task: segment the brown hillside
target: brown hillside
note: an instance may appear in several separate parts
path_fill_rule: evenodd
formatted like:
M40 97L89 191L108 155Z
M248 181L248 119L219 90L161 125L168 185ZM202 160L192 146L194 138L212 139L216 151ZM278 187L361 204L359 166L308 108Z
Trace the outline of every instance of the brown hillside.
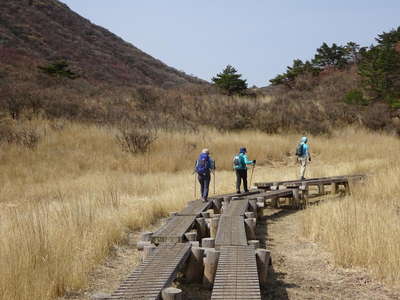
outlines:
M63 59L82 77L92 83L109 83L126 86L139 85L153 85L161 87L168 87L188 83L202 83L203 81L180 72L147 54L105 29L92 23L69 9L68 6L56 0L1 0L0 8L0 76L4 78L9 74L36 70L35 65L48 63Z

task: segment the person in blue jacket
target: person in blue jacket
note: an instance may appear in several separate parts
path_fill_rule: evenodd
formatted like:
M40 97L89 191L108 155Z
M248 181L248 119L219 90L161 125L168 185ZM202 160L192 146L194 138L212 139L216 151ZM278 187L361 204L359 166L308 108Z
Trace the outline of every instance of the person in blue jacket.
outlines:
M211 179L211 172L215 171L215 163L213 159L211 157L208 149L203 149L201 153L196 161L195 167L195 171L198 175L198 180L200 184L200 190L201 200L204 202L208 201L209 187L209 186Z
M256 164L256 160L249 160L247 154L247 149L243 147L244 148L240 148L239 154L234 157L234 167L236 174L236 191L238 194L240 193L241 181L243 181L243 184L244 192L248 192L247 179L247 165L254 165Z
M310 162L311 162L311 158L310 149L308 143L308 138L304 136L305 137L302 137L296 151L296 155L298 156L298 160L300 165L300 180L304 180L305 178L305 172L309 161Z

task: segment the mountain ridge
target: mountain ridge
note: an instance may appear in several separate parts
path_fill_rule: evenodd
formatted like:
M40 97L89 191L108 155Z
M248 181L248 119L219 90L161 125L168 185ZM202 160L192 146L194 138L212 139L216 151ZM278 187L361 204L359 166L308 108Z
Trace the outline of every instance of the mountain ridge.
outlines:
M66 4L56 0L8 0L0 2L0 47L6 53L8 51L17 52L31 58L37 64L50 63L59 60L66 60L77 73L82 77L93 83L111 83L115 85L129 86L136 85L152 85L160 87L167 87L185 84L201 84L207 82L181 72L144 52L106 29L93 23L70 9Z

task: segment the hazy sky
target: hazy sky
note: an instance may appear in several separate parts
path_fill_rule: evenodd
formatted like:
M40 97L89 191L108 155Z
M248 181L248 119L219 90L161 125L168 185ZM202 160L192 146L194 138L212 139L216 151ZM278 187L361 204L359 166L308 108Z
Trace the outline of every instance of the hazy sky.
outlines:
M389 30L400 25L400 0L283 0L279 1L255 0L136 0L63 0L69 7L94 23L108 29L147 53L178 69L209 81L215 74L219 72L228 64L233 65L248 81L249 85L265 86L269 79L282 72L295 58L310 59L322 42L344 44L348 41L354 41L364 46L371 44L378 33Z

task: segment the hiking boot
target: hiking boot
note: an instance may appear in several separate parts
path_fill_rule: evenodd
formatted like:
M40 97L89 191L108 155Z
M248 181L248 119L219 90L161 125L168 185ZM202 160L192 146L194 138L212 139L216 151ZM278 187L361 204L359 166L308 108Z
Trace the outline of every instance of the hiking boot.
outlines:
M244 193L248 193L249 191L250 190L245 190Z
M237 193L235 194L241 194L240 190L235 192Z

